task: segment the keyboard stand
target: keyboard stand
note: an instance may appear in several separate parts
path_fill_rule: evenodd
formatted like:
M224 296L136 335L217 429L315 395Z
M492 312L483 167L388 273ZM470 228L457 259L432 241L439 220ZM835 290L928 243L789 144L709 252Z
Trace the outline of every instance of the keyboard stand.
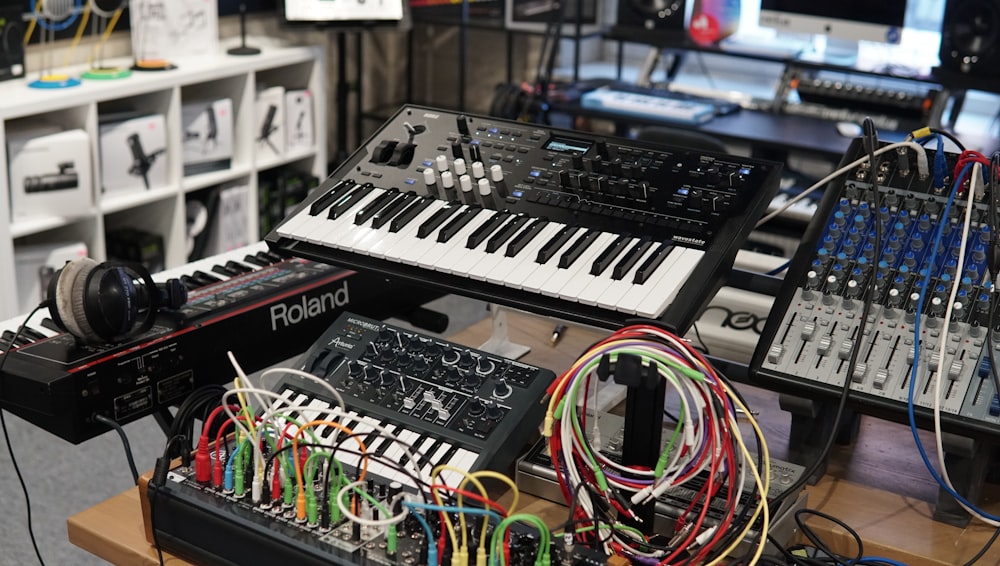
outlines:
M489 309L491 314L492 326L492 332L490 338L479 347L479 349L496 355L516 360L531 351L529 346L514 343L509 340L507 321L507 309L495 303L489 303Z

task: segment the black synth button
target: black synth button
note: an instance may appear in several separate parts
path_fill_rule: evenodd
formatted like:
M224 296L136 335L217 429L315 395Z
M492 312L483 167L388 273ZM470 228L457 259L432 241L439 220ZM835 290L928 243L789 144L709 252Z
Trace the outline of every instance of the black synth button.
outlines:
M422 239L428 236L455 213L462 209L462 205L454 204L449 204L436 212L419 226L417 232L417 237Z
M514 257L543 230L548 223L548 220L541 218L535 220L512 239L505 252L505 257Z
M622 235L615 238L609 246L603 250L593 262L590 272L591 275L601 275L627 247L628 243L633 239L629 236Z
M554 235L539 251L536 257L536 263L543 264L547 263L570 239L580 228L577 226L566 226Z
M226 263L226 267L232 270L237 271L241 273L248 273L254 271L253 268L237 261L233 260L228 260Z
M626 252L615 266L612 272L612 280L621 280L629 272L652 245L651 239L643 239L638 242Z
M448 241L467 224L472 220L472 219L481 209L476 206L469 206L443 226L438 233L437 241L443 243Z
M488 241L485 249L487 253L494 253L509 240L528 222L529 218L522 214L518 214L505 223Z
M223 281L221 278L211 275L208 273L198 270L191 274L191 276L193 279L207 285Z
M188 275L181 275L180 280L185 287L189 290L195 290L206 285L196 280Z
M572 265L579 257L584 252L597 240L601 233L593 229L589 229L574 241L560 257L557 265L560 268L567 268Z
M470 154L470 161L474 163L474 162L479 161L483 161L482 157L482 153L480 148L478 144L472 144L469 146Z
M325 194L311 204L309 214L315 216L325 209L340 198L355 185L354 181L345 179L338 182Z
M432 197L428 196L417 196L408 200L405 208L390 221L389 231L393 233L397 232L406 226L436 200Z
M212 266L211 271L224 276L229 277L235 277L241 274L240 272L231 269L223 265L216 264Z
M262 260L254 255L248 254L243 257L245 262L254 265L258 267L265 267L271 264L270 263Z
M646 282L672 251L674 246L669 242L663 242L652 255L647 258L640 266L637 271L633 280L634 284L642 284Z
M496 212L483 223L473 230L467 239L466 246L469 249L474 249L484 242L493 232L499 228L506 219L510 216L510 212Z
M371 219L374 215L398 196L398 189L393 188L383 192L363 206L356 212L354 219L354 224L361 225Z
M375 188L370 183L366 183L340 199L331 208L328 217L331 220L339 218L369 194Z
M464 159L464 153L463 148L461 142L455 141L451 143L452 154L455 159Z

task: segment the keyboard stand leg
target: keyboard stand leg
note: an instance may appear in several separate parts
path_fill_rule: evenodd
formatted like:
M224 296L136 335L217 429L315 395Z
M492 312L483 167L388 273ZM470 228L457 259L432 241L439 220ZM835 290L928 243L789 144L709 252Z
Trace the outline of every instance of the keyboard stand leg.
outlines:
M507 311L502 306L490 302L489 307L491 313L492 325L492 330L491 337L479 347L480 350L511 359L517 359L526 354L530 351L530 347L524 345L512 343L508 338Z

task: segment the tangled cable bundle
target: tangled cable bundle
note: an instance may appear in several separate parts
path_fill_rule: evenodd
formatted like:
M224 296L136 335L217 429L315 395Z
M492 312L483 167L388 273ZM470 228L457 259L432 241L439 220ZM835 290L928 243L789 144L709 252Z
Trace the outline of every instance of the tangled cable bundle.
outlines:
M682 339L662 329L647 325L626 326L590 348L553 383L544 429L561 489L571 508L571 520L594 528L577 530L577 541L603 545L605 552L621 554L637 562L663 564L716 563L737 548L751 530L767 533L769 517L766 501L770 461L761 430L732 386L695 350ZM637 378L663 379L668 401L679 406L679 413L655 464L651 467L623 464L602 453L596 399L600 384L613 376L619 382L635 382ZM675 532L651 538L635 527L638 517L633 507L647 503L670 489L687 487L697 494L676 523ZM741 436L736 413L741 410L752 427L757 443L757 457L750 453ZM764 538L759 536L748 562L755 563L763 551ZM709 509L716 509L716 497L725 502L721 517L709 517Z

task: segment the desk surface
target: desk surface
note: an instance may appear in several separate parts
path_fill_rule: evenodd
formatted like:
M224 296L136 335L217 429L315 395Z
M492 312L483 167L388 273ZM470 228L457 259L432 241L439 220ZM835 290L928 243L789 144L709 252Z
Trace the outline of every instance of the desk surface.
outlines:
M819 484L808 488L808 506L839 518L858 531L865 541L865 555L887 557L911 565L959 565L971 558L992 534L993 529L975 521L967 528L952 527L931 520L931 504L937 489L920 462L907 428L865 416L857 441L852 446L835 448L828 473ZM132 488L91 508L70 517L67 524L70 542L115 564L158 565L156 551L146 542L138 487ZM556 348L547 344L554 324L551 320L513 312L508 319L511 341L532 346L532 351L523 358L526 362L559 371L569 366L583 349L601 335L593 330L570 326ZM760 412L760 420L773 456L781 459L786 454L789 416L779 409L776 394L741 385L751 409ZM538 515L552 525L564 520L565 508L528 495L524 511ZM824 522L811 522L816 530L842 552L853 552L847 536L841 529ZM487 319L451 338L456 342L476 347L487 339L491 326ZM1000 545L996 545L979 563L1000 565ZM188 563L165 554L166 563L173 566ZM986 501L996 500L996 493L987 489Z

